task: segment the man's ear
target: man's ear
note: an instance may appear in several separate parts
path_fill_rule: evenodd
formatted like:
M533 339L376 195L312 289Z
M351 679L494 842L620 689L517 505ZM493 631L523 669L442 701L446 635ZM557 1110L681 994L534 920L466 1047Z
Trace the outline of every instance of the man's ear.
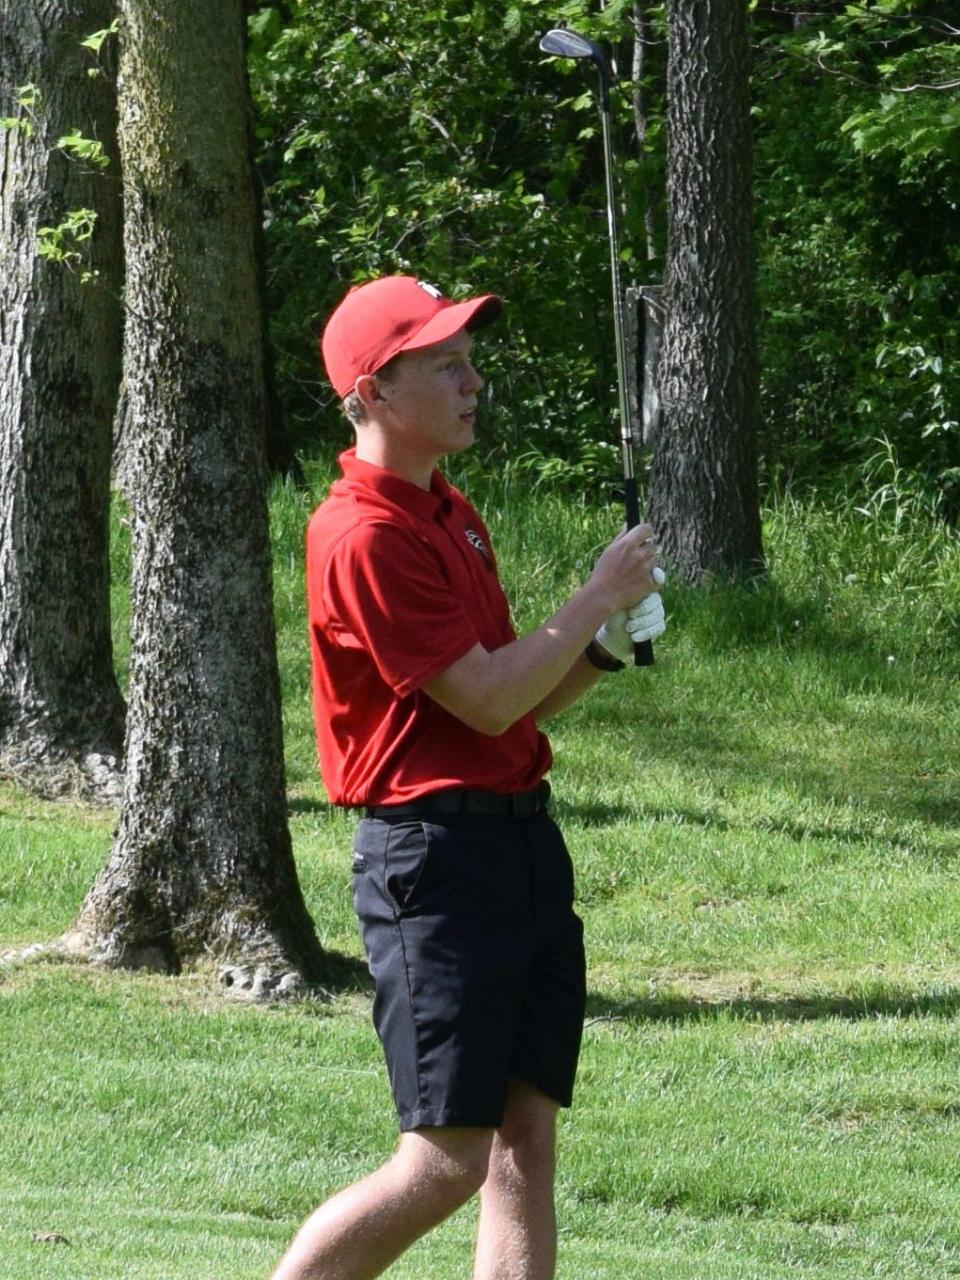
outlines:
M368 407L384 402L384 398L376 375L360 375L355 384L355 393L363 404Z

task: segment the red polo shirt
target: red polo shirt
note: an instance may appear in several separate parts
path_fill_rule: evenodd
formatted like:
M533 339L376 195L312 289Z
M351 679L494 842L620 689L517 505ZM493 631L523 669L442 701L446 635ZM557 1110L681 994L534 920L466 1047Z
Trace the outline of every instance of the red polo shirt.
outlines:
M358 460L351 449L340 457L343 474L312 517L307 530L307 580L314 715L321 771L331 802L348 806L405 802L429 792L458 787L510 792L533 788L552 763L549 744L529 713L496 738L474 731L422 692L422 687L480 643L491 651L516 639L485 526L467 500L435 470L429 493L388 471Z

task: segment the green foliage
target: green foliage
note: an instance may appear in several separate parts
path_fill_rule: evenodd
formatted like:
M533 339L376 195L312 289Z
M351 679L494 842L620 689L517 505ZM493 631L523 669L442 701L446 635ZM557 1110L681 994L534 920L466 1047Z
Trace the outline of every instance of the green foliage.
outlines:
M257 110L258 162L266 194L271 318L286 409L300 446L310 447L318 429L330 442L347 439L315 362L315 342L323 319L348 284L388 271L416 271L456 295L480 288L498 289L508 299L507 317L485 338L480 360L488 381L482 421L487 459L578 484L614 479L618 471L616 416L601 151L594 84L582 66L539 57L536 40L548 26L567 23L613 45L622 77L613 101L625 212L620 229L625 275L647 283L660 277L663 253L665 22L663 5L647 5L642 84L632 85L633 6L620 0L597 14L586 0L491 0L412 7L397 0L277 3L261 5L250 17L251 71ZM949 4L927 12L911 0L876 3L752 4L761 306L763 459L768 479L857 484L878 438L890 440L903 469L936 494L947 517L960 513L958 321L960 108L954 84L960 75L960 6ZM646 121L643 152L637 146L631 107L635 88L643 93ZM653 260L647 261L647 215L657 229Z
M104 151L102 143L98 140L84 137L79 131L75 130L69 134L60 137L56 144L59 149L76 159L86 161L101 169L109 167L109 158Z
M0 117L0 130L11 130L20 129L27 137L32 133L34 125L34 112L40 102L40 91L35 84L27 84L17 88L14 95L14 105L22 109L18 115Z
M960 370L956 355L960 338L960 199L959 8L948 4L927 15L917 3L894 0L882 4L816 6L811 20L784 31L784 9L772 9L757 18L762 38L757 70L758 154L764 393L767 462L771 469L818 480L850 464L860 471L882 436L895 447L901 468L918 476L938 495L943 513L956 520L960 510L955 461L960 454Z
M106 28L96 31L81 41L81 45L99 56L107 39L117 34L120 24L119 17Z
M99 273L84 267L97 219L97 211L87 208L77 208L68 211L57 226L40 226L37 231L37 255L47 261L74 270L81 268L79 279L84 284L95 281ZM78 127L57 138L55 148L75 161L92 165L95 169L104 170L109 166L109 158L99 140L84 135ZM18 116L0 118L0 129L20 129L29 136L38 122L38 115L42 109L42 95L35 84L25 84L16 90L14 102L22 111ZM109 27L94 33L79 43L99 56L105 39L117 32L118 20Z
M38 228L37 253L40 257L73 270L82 265L87 259L87 246L92 237L97 219L96 210L83 208L69 211L63 221L55 227L43 226ZM96 280L97 272L85 269L80 274L81 282L86 283Z
M478 289L501 291L509 302L506 319L484 342L481 365L488 380L484 418L494 454L591 459L590 449L603 439L615 439L615 374L609 314L602 162L592 76L538 54L538 36L562 20L600 36L621 34L624 3L609 7L601 19L590 16L586 0L430 4L414 8L400 0L380 0L358 8L350 0L262 7L250 20L252 78L258 113L259 165L266 189L272 322L288 409L302 439L316 428L318 402L324 429L341 429L316 366L313 342L323 319L348 284L385 272L416 272L454 296ZM635 200L624 238L625 258L642 259L642 201ZM631 105L622 94L617 106L625 126ZM634 180L642 167L633 156L627 174Z

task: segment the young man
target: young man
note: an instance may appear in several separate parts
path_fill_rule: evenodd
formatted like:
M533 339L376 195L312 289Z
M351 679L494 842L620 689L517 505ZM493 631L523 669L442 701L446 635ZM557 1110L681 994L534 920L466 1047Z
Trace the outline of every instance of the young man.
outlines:
M274 1274L274 1280L367 1280L380 1274L407 1246L479 1191L481 1202L473 1280L551 1280L555 1266L554 1139L556 1111L570 1103L586 1000L582 927L574 911L571 860L548 812L550 747L537 726L631 656L633 639L653 638L665 628L655 586L656 551L647 525L620 536L604 551L585 585L540 628L516 638L486 530L477 513L435 468L442 457L472 445L481 380L472 363L472 332L498 317L502 302L492 294L455 304L411 277L385 277L350 291L327 323L321 346L328 375L356 429L357 447L341 456L343 475L311 519L307 537L307 574L315 717L321 769L331 801L362 811L354 848L355 902L375 988L374 1019L385 1053L401 1134L395 1154L382 1168L328 1200L307 1220Z

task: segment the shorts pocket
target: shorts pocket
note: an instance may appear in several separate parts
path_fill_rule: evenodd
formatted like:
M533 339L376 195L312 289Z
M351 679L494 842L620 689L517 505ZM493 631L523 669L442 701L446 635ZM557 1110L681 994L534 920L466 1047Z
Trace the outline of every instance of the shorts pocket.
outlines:
M354 873L363 873L369 868L376 868L383 860L386 841L389 832L384 823L365 819L357 825L352 852L352 869Z
M425 826L419 822L406 822L391 825L386 842L384 861L384 887L400 913L408 915L414 913L422 901L427 885L430 846Z

